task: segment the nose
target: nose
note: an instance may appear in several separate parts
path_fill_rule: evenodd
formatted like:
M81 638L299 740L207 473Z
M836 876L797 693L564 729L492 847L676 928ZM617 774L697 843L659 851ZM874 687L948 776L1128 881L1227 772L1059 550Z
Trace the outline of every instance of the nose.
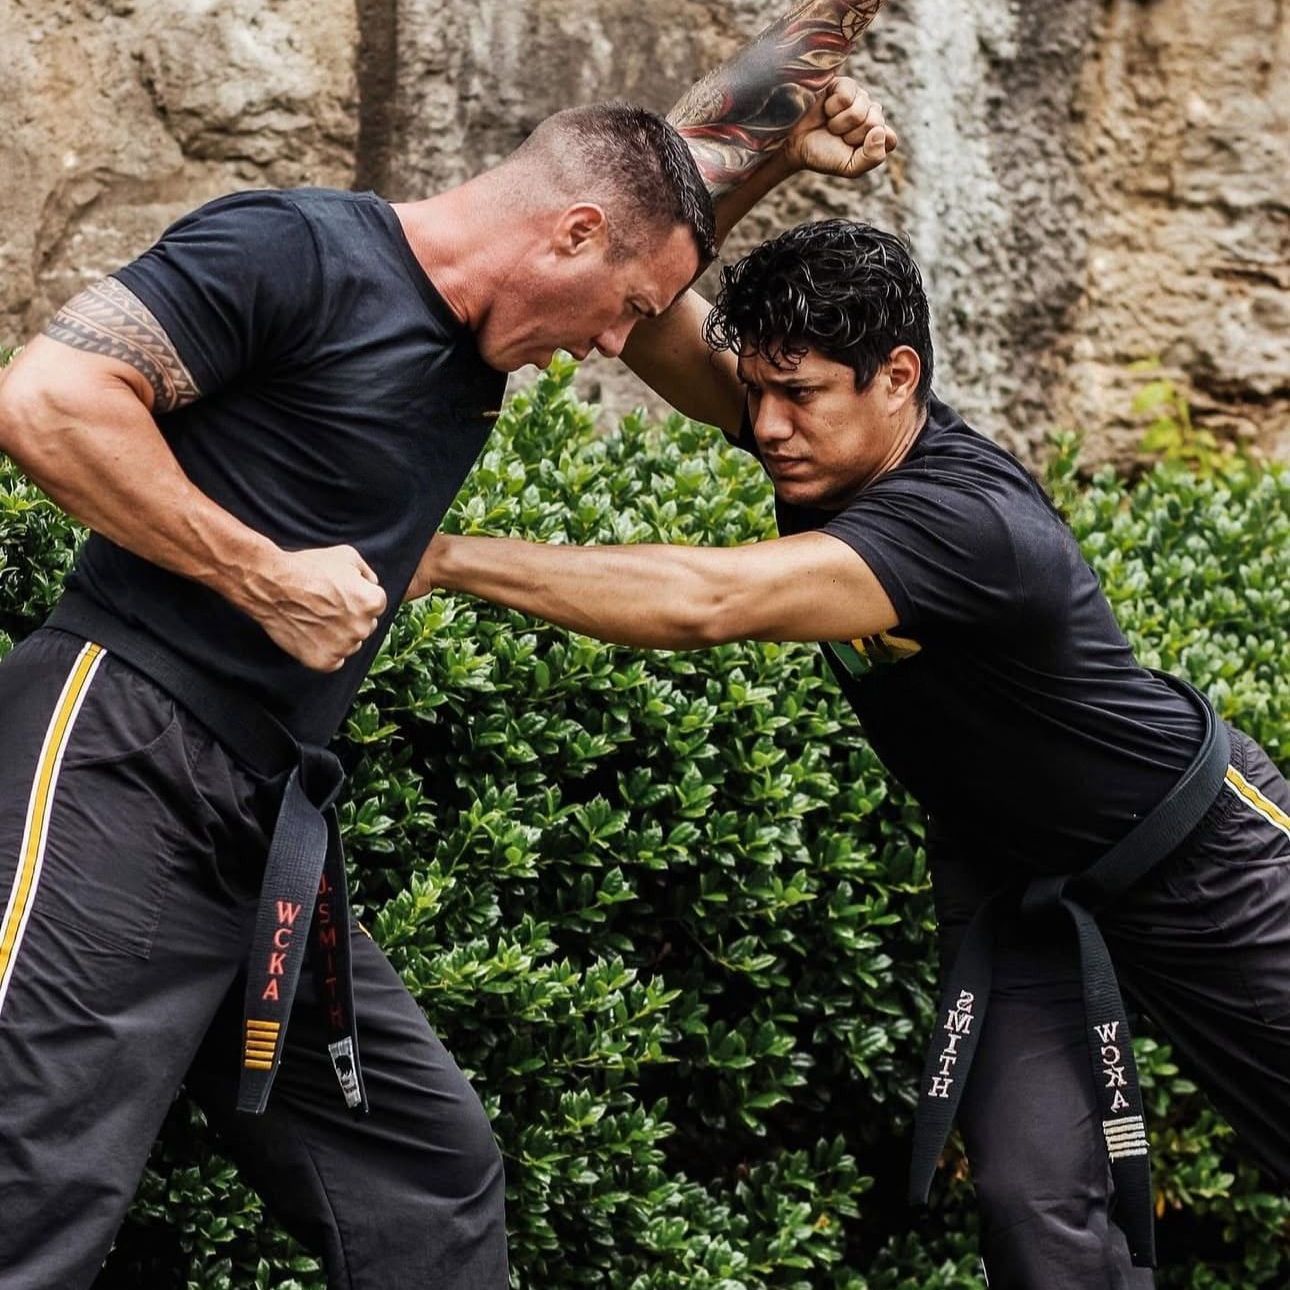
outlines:
M596 349L604 355L611 358L618 357L622 352L635 320L629 319L604 330L596 336L592 342Z
M793 430L791 419L784 410L778 407L775 400L762 397L753 419L754 436L759 443L767 445L780 445L792 436Z

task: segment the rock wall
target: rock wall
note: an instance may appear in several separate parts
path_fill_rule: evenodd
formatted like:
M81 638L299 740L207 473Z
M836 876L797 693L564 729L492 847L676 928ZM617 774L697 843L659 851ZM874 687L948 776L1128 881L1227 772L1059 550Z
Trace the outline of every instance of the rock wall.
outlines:
M854 185L799 178L736 230L731 254L772 229L821 214L853 214L906 231L925 270L936 320L939 390L987 432L1030 454L1053 426L1082 425L1101 455L1131 453L1137 431L1125 425L1135 360L1156 357L1194 399L1202 422L1290 457L1290 307L1287 303L1290 146L1290 38L1283 0L889 0L853 69L882 96L903 144L887 171ZM548 111L575 102L622 95L665 110L689 82L777 14L786 0L584 0L579 5L455 0L43 0L0 0L6 38L0 60L5 116L0 152L0 341L35 331L64 297L145 247L170 219L215 194L241 187L311 183L375 188L394 199L426 195L500 158ZM588 362L583 387L618 411L650 396L617 364Z
M1083 212L1092 249L1072 320L1073 358L1052 386L1056 403L1087 424L1103 426L1126 404L1127 362L1152 355L1190 392L1197 419L1221 434L1261 444L1284 459L1290 456L1290 23L1282 0L1112 0L1100 38L1086 61L1080 97L1097 108L1088 132L1082 174L1088 190ZM1123 432L1103 445L1108 452L1124 441Z
M346 0L283 0L270 6L251 0L53 0L0 0L0 101L3 105L0 159L0 337L15 341L34 331L67 296L148 246L171 219L217 194L241 188L316 183L344 186L353 181L357 118L354 10Z

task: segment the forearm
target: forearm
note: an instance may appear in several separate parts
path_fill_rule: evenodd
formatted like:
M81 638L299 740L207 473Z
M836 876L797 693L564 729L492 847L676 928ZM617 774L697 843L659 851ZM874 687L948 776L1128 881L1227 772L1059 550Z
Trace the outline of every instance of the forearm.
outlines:
M726 62L695 84L672 109L668 117L687 141L710 191L718 199L748 183L753 174L782 147L878 12L882 0L806 0L781 19L772 24ZM717 214L731 225L756 200L755 196L741 211L735 205Z
M736 376L734 356L725 352L713 352L702 339L702 330L711 305L692 289L659 317L642 321L632 330L621 357L632 370L675 409L691 419L720 427L731 440L737 436L742 419L743 393Z
M840 84L834 74L876 13L881 0L806 0L693 87L668 116L686 141L715 202L718 243L761 198L792 174L804 169L851 176L880 163L882 154L862 156L849 132L861 125L870 101L852 82L828 104L825 91ZM658 318L637 323L622 354L624 361L671 404L690 417L718 425L732 438L739 432L743 398L728 354L714 360L700 334L710 306L693 291Z
M214 503L187 479L146 407L127 385L109 379L89 389L85 384L63 392L46 384L23 383L21 372L14 372L0 389L0 446L63 509L90 528L142 558L209 587L248 612L273 595L266 574L281 553L274 544Z
M440 535L430 544L408 598L436 587L472 594L584 634L620 644L643 648L687 649L714 645L713 625L719 616L720 580L712 576L715 551L662 545L585 547L536 544L518 540Z
M716 234L718 245L722 245L730 232L759 201L786 179L799 172L801 167L793 163L785 151L780 150L756 164L743 180L714 194L714 211L716 219Z

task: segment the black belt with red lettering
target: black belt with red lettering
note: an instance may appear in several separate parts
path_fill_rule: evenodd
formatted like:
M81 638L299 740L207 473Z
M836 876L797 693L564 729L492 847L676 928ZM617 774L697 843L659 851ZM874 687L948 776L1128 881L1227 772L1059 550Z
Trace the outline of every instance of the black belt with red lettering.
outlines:
M242 1062L237 1107L253 1114L263 1113L279 1066L300 972L312 938L313 967L325 1017L329 1050L346 1104L361 1114L367 1111L354 1016L347 885L335 802L345 779L339 760L327 749L300 743L260 704L212 680L154 638L125 624L82 595L67 592L45 625L92 641L150 679L206 726L231 754L263 778L285 777L285 785L266 863L247 972Z
M1103 1132L1117 1197L1116 1222L1123 1229L1134 1266L1155 1267L1153 1196L1143 1107L1126 1015L1109 950L1094 917L1097 910L1126 890L1177 848L1201 821L1221 789L1230 758L1228 733L1203 695L1177 677L1155 674L1196 702L1204 714L1205 732L1200 749L1176 784L1156 808L1092 866L1076 874L1038 877L1019 887L1012 883L983 903L968 926L945 987L925 1066L916 1112L909 1194L910 1203L923 1206L953 1121L985 1021L991 987L995 926L1002 908L1019 898L1022 917L1037 917L1061 910L1073 920L1078 938L1090 1059L1101 1105Z

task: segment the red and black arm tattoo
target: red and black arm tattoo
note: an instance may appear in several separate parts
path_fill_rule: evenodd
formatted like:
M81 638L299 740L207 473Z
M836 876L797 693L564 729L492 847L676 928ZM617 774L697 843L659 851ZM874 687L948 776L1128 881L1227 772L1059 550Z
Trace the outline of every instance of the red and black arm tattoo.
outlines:
M696 83L669 112L669 120L686 139L709 189L715 198L739 185L778 147L807 112L876 16L883 0L807 0L767 28L736 55Z
M72 348L122 361L135 369L147 380L154 393L153 413L169 412L196 400L201 393L166 332L145 305L120 282L109 277L80 292L63 306L48 323L43 334Z

